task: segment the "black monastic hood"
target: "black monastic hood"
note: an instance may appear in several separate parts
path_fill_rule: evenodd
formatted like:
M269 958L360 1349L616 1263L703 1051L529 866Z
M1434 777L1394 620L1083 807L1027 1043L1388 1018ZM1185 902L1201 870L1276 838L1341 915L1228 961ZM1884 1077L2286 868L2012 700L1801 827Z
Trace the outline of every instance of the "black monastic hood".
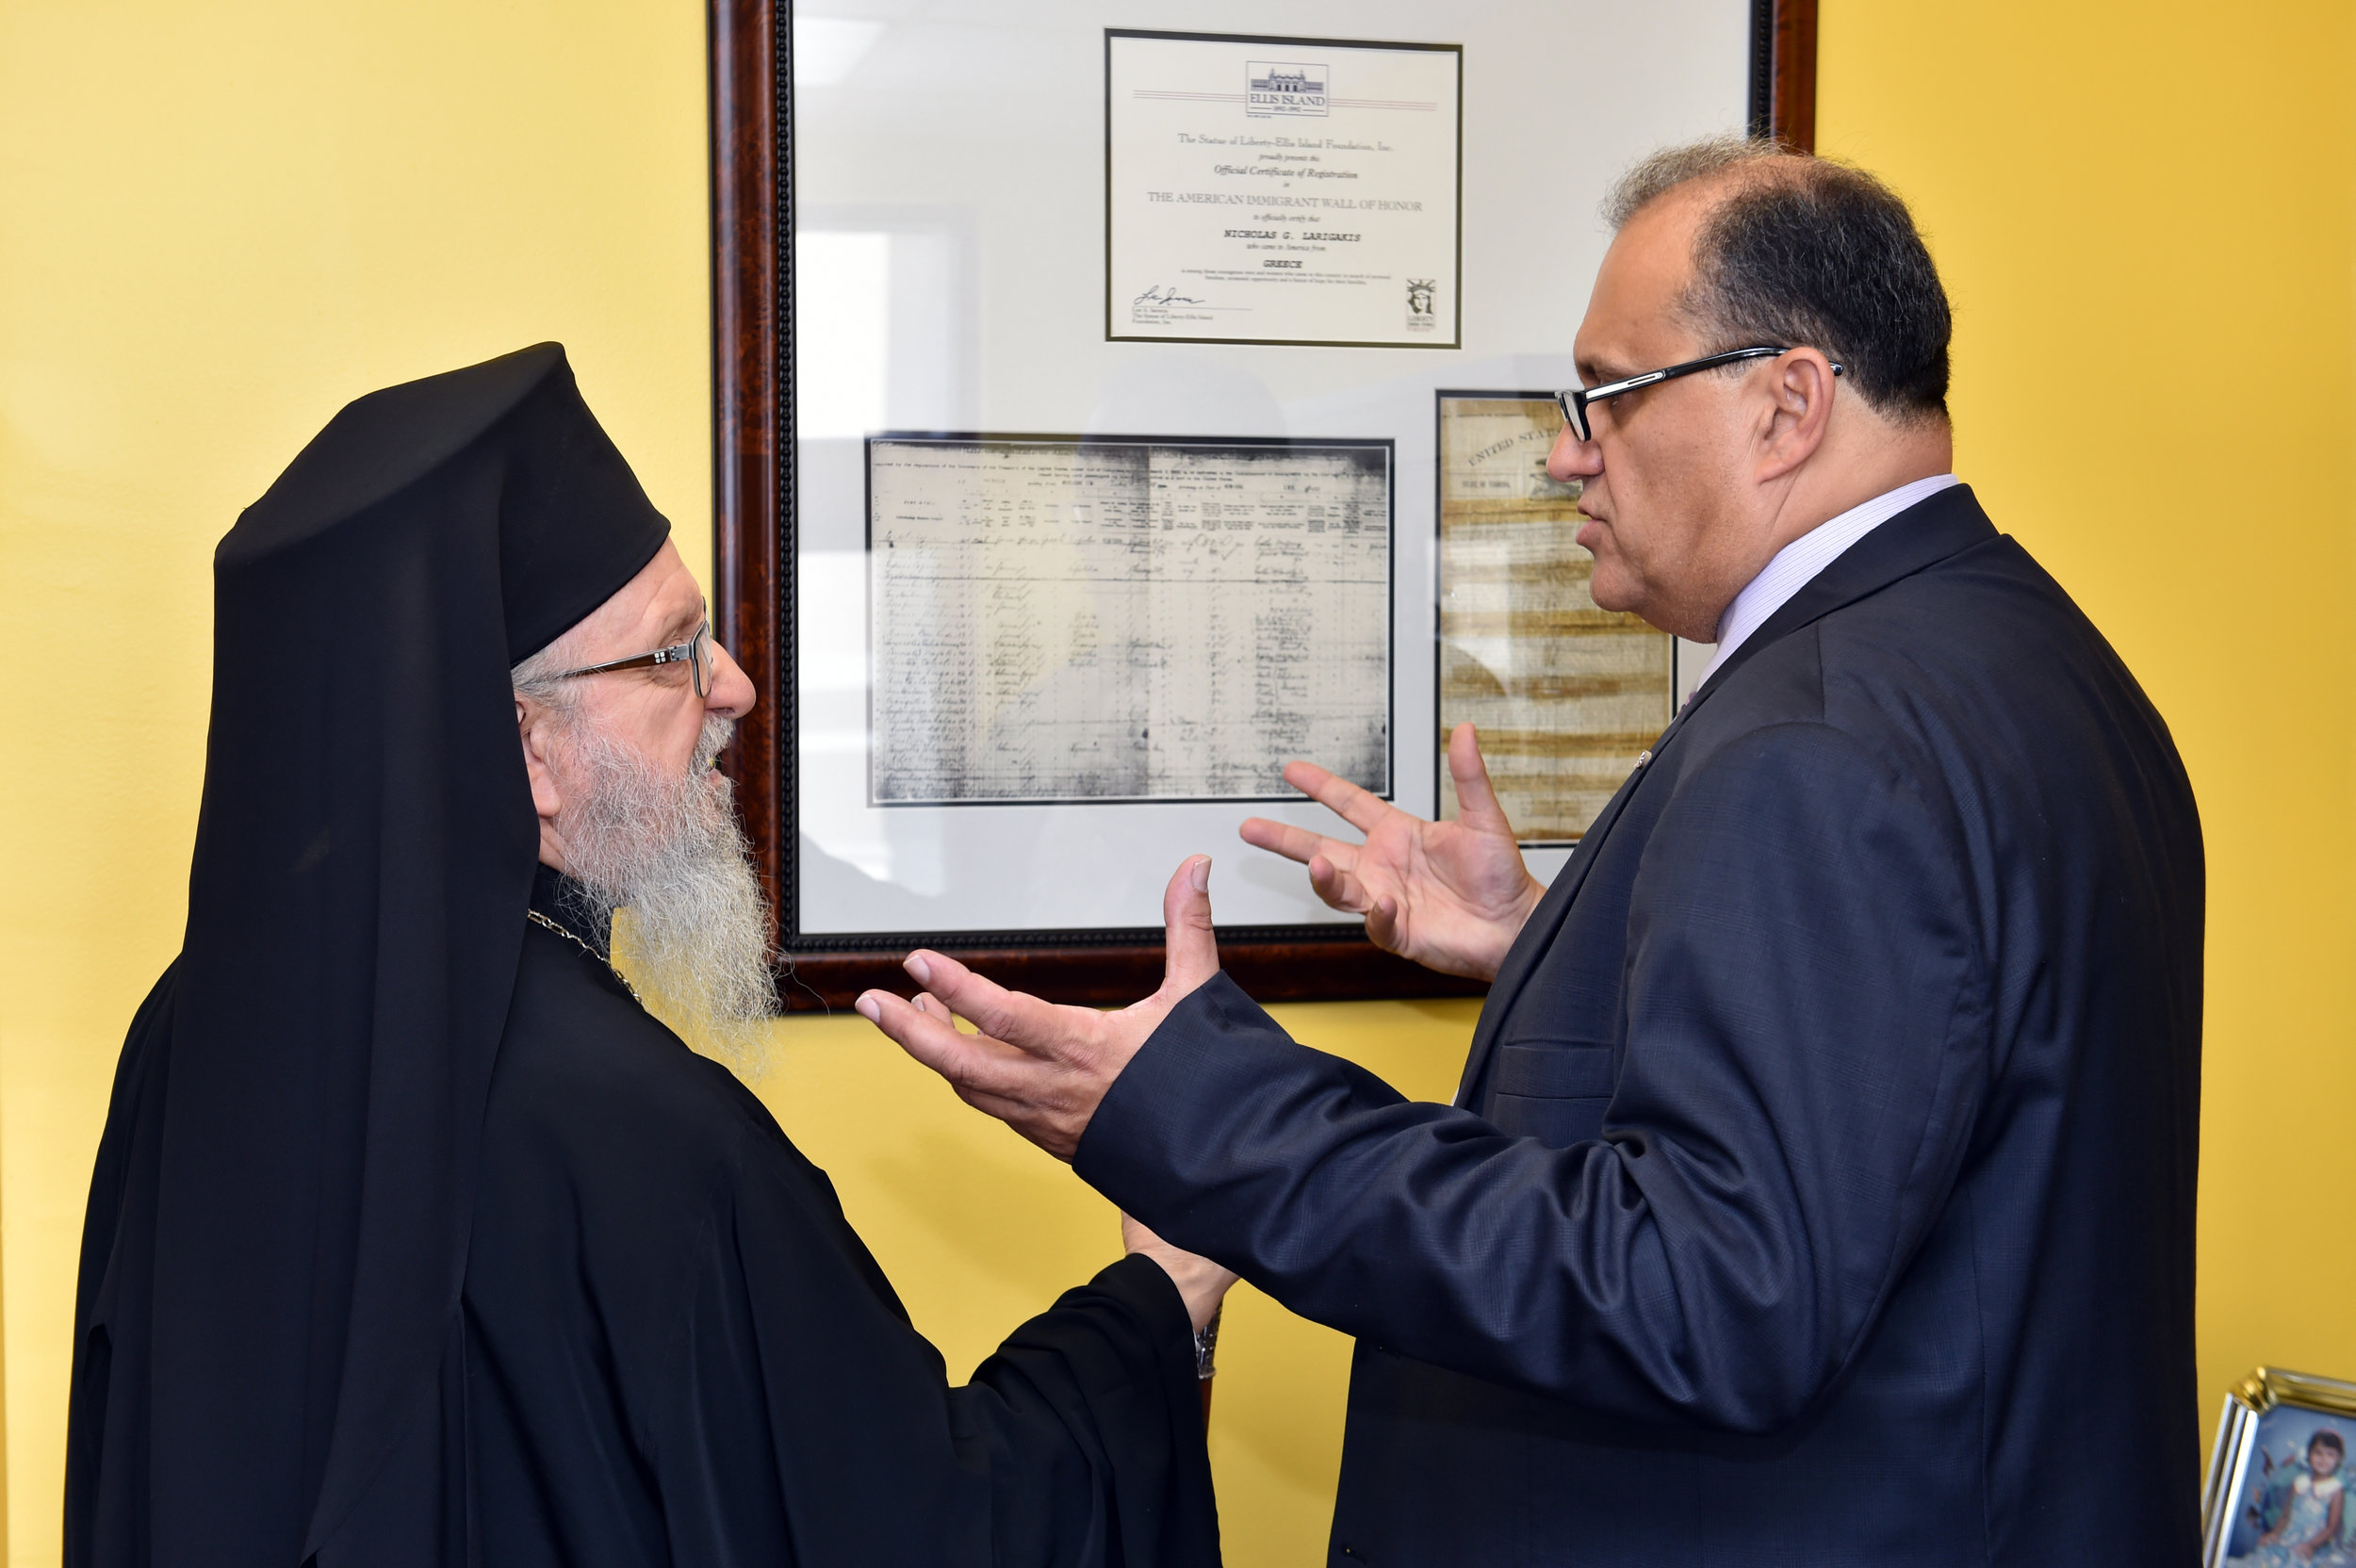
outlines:
M69 1470L69 1561L255 1564L352 1556L336 1530L370 1492L432 1484L437 1381L454 1339L482 1114L517 964L538 848L507 673L618 590L660 549L669 529L583 402L561 346L548 344L362 398L336 415L218 548L213 709L184 950L136 1022L119 1076L86 1228Z

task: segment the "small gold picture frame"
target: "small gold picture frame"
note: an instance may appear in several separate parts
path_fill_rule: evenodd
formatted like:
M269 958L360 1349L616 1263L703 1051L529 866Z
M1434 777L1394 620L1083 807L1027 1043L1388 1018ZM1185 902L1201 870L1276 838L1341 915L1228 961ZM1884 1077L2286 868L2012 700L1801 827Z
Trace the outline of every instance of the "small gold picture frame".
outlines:
M2213 1450L2202 1505L2203 1568L2356 1568L2356 1478L2348 1471L2348 1450L2356 1446L2356 1383L2261 1366L2227 1395Z

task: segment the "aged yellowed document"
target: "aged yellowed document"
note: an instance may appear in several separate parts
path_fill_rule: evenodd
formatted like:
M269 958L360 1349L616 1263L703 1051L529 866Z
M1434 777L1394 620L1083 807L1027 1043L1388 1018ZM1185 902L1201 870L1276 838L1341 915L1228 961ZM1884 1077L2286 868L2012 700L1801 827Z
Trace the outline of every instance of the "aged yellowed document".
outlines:
M1544 462L1562 422L1551 397L1442 394L1439 402L1439 744L1463 721L1476 724L1489 773L1519 841L1560 843L1578 840L1673 714L1673 639L1631 615L1599 610L1589 594L1593 557L1575 542L1579 488L1548 479ZM1443 753L1439 767L1440 816L1453 819L1458 803Z
M1379 793L1390 792L1390 443L1364 442L879 437L869 442L872 702L871 800L877 805L1288 799L1282 764L1307 756Z

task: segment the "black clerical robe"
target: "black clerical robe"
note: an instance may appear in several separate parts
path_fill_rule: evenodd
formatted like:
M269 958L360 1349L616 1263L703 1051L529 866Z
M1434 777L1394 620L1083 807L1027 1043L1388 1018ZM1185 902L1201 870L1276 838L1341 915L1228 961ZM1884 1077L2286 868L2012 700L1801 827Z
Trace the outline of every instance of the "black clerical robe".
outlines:
M440 1478L376 1485L362 1526L317 1561L587 1568L1039 1564L1180 1568L1218 1562L1219 1546L1188 1318L1180 1296L1157 1264L1137 1256L1117 1263L1016 1331L963 1388L949 1386L941 1356L914 1329L885 1277L847 1222L826 1176L799 1153L757 1098L646 1012L597 956L537 924L528 932L485 1113L470 1250L435 1404L389 1467ZM105 1475L96 1451L137 1452L95 1410L78 1409L69 1537L130 1547L88 1555L111 1563L148 1560L139 1531L121 1528L135 1475ZM155 1032L134 1029L116 1101L159 1064L141 1056ZM533 905L581 931L554 877L543 874ZM108 1194L111 1152L102 1149L93 1230ZM439 1493L441 1518L420 1518L414 1498Z

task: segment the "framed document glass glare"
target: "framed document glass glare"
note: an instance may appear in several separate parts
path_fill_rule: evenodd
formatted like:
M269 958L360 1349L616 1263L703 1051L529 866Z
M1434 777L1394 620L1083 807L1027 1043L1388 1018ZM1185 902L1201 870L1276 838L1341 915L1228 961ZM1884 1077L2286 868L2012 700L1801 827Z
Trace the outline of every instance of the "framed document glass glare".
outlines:
M1438 994L1468 988L1374 951L1358 923L1318 904L1300 868L1239 843L1245 815L1337 826L1278 780L1293 755L1338 768L1418 815L1436 815L1441 553L1435 394L1441 387L1571 385L1570 340L1608 236L1595 206L1616 172L1657 145L1771 123L1803 139L1813 13L1737 0L1419 7L1291 0L1161 15L1035 1L919 14L843 0L823 14L722 1L712 9L718 553L721 635L763 692L725 760L778 909L788 1006L842 1005L918 944L960 951L1006 981L1064 1000L1130 1000L1156 981L1160 890L1185 855L1208 850L1226 967L1262 997ZM1576 74L1592 132L1564 143L1558 106Z

